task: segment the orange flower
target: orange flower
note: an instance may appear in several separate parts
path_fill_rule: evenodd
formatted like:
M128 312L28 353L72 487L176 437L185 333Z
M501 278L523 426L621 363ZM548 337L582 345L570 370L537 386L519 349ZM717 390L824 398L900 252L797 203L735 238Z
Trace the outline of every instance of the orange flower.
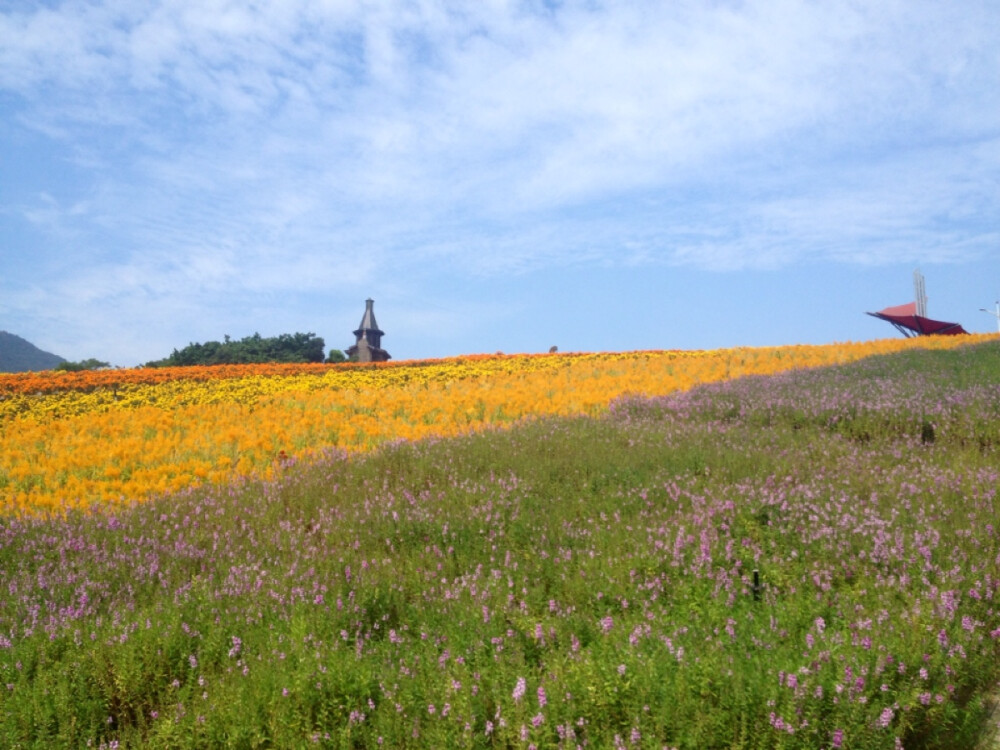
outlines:
M661 395L702 383L747 375L834 364L910 348L949 348L997 336L967 336L885 340L860 343L699 351L657 351L523 355L477 355L448 359L369 364L295 365L284 364L12 374L0 374L0 498L7 513L42 513L143 498L200 483L226 481L233 473L271 475L279 455L305 455L328 446L367 451L388 440L452 435L537 415L597 414L622 393Z

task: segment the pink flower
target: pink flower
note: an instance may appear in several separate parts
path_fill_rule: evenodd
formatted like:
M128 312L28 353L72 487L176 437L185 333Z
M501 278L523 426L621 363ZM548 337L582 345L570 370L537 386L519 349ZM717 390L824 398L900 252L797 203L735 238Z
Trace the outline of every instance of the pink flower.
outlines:
M526 690L526 680L522 677L518 677L515 687L512 693L512 696L515 702L519 702L524 697Z

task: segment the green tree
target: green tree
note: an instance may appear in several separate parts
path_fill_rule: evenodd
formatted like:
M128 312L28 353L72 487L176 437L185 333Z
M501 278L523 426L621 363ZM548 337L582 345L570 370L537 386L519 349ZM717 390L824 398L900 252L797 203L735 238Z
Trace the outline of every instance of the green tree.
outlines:
M59 363L54 369L58 371L77 371L101 369L110 367L110 363L93 358L89 358L78 362L70 362L68 361Z
M326 360L327 363L341 363L347 361L347 357L342 350L336 349L331 349L328 356Z
M312 333L282 334L276 337L267 338L255 333L236 342L227 334L222 342L212 341L202 343L192 343L180 350L174 349L169 357L146 363L150 367L260 363L271 362L324 362L325 341Z

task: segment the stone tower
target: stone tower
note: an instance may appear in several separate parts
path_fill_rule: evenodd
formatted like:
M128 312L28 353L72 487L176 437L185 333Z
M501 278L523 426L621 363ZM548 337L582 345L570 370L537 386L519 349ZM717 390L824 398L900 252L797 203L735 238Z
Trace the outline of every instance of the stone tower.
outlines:
M391 356L388 352L381 348L381 338L385 333L377 327L373 309L374 301L370 297L366 302L366 308L359 328L353 332L357 342L346 350L346 355L352 359L356 356L358 362L377 362L390 360Z

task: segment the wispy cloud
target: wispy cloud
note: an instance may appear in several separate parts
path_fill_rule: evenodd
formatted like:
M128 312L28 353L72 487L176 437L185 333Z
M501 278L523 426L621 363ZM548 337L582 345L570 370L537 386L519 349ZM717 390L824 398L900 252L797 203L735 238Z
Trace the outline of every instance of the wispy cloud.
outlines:
M855 264L975 259L995 250L1000 206L1000 49L994 40L1000 12L991 1L966 3L960 13L934 2L841 3L826 5L790 0L761 4L721 2L487 2L456 5L429 0L384 5L349 1L248 3L197 0L142 4L67 1L45 5L15 2L0 14L0 111L10 127L35 136L63 155L75 189L58 198L20 195L0 213L3 224L30 226L30 241L57 248L71 232L88 269L46 286L52 299L86 283L91 291L71 296L80 310L106 295L133 304L174 296L180 318L200 316L198 298L315 289L359 289L375 279L415 289L434 264L477 277L583 264L680 265L716 270L784 267L816 259ZM4 286L21 284L36 271L11 248ZM6 312L24 315L37 298L7 295Z

